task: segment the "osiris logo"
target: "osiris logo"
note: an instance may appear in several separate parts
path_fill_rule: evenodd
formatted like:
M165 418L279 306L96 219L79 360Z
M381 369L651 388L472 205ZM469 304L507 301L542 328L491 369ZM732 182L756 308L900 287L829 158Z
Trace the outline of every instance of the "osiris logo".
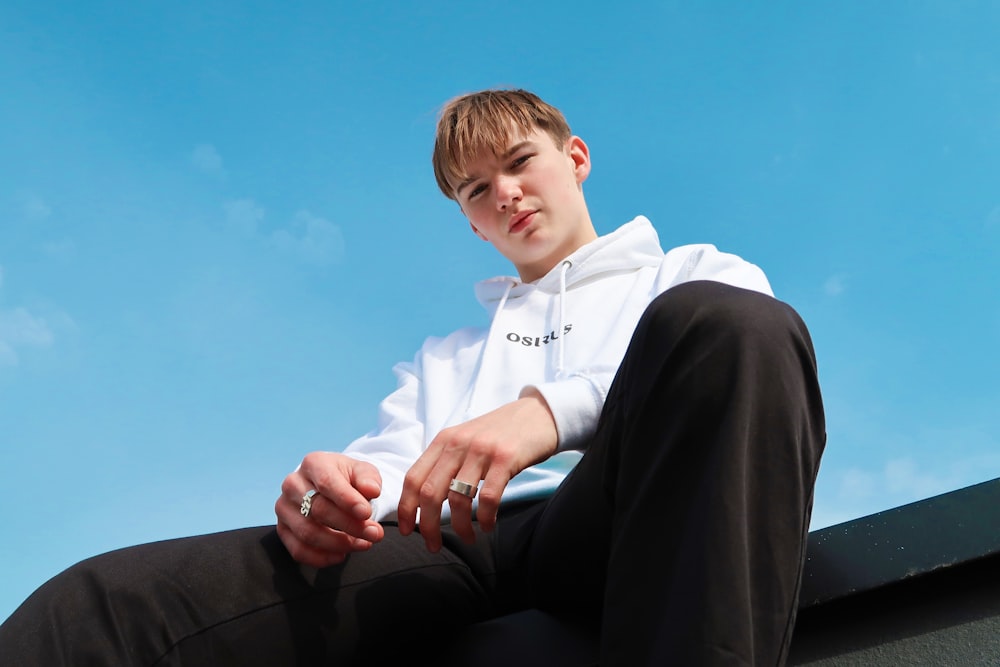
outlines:
M506 339L511 342L516 343L520 343L525 346L533 346L538 347L553 342L559 338L555 331L551 332L542 336L522 336L513 332L507 334ZM565 324L562 333L564 335L570 332L572 328L572 324Z

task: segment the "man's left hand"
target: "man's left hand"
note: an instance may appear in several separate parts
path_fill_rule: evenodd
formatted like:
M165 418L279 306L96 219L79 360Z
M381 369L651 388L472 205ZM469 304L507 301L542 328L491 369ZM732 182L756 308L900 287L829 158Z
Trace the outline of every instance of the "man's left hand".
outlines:
M554 419L542 395L534 388L527 388L519 399L462 424L442 430L407 472L398 509L399 531L404 535L412 533L416 526L417 508L420 512L419 528L429 551L437 553L441 547L441 511L445 498L450 503L452 528L467 544L475 541L471 515L472 499L448 488L451 480L455 479L477 486L481 480L477 518L481 528L488 532L494 528L502 493L511 478L529 466L547 459L557 451L558 437Z

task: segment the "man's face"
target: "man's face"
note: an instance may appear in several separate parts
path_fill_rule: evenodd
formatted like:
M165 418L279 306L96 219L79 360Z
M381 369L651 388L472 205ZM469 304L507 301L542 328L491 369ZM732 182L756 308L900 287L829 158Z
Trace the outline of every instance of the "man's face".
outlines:
M590 170L589 152L583 140L572 136L563 147L557 147L549 134L537 129L527 135L515 134L502 156L486 151L470 162L466 179L455 185L456 198L476 234L496 247L499 252L513 263L523 281L530 282L543 276L562 259L596 237L586 206L581 187Z

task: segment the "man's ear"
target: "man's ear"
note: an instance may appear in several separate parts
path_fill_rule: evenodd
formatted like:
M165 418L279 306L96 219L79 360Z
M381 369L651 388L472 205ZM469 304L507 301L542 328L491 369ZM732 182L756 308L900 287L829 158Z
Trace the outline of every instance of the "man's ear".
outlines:
M588 146L580 137L574 135L567 140L566 147L568 155L572 161L574 171L577 183L581 184L588 178L591 168L591 163Z
M485 241L488 241L487 237L480 232L470 220L469 225L473 232L481 239Z

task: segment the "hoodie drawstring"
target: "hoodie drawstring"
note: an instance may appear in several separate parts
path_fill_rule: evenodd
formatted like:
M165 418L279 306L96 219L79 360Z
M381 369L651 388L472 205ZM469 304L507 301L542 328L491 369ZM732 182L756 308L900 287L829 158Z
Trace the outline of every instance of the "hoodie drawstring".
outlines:
M568 260L564 260L561 265L560 278L559 321L558 360L556 370L556 378L561 377L564 367L565 311L566 289L566 274L568 269L572 267L572 262Z

